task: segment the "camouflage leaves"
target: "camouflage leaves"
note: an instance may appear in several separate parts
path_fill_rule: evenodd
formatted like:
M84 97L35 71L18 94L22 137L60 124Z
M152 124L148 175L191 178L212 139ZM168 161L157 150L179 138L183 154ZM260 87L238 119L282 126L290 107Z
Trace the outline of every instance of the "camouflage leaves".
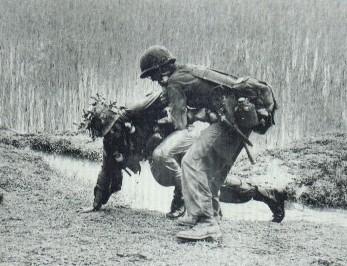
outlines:
M113 124L119 116L120 108L116 106L116 102L111 102L107 103L105 98L96 93L96 96L92 96L91 99L93 100L90 107L87 111L83 110L82 121L79 125L79 130L87 130L94 141L98 137L103 137L111 128Z

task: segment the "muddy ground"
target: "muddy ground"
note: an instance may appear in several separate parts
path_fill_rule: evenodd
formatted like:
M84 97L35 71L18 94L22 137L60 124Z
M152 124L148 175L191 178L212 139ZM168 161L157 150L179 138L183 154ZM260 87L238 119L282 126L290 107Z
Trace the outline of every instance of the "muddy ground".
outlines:
M280 225L266 221L235 220L228 217L221 221L222 239L214 242L178 242L175 235L181 228L173 221L165 220L163 213L152 211L138 210L119 205L115 196L101 212L85 214L79 211L92 201L92 193L86 185L78 179L62 175L54 171L43 161L41 156L34 154L30 149L20 149L4 144L0 144L0 193L4 193L4 199L0 207L0 265L55 265L59 264L80 265L283 265L347 265L347 227L334 224L322 224L305 221L284 220Z

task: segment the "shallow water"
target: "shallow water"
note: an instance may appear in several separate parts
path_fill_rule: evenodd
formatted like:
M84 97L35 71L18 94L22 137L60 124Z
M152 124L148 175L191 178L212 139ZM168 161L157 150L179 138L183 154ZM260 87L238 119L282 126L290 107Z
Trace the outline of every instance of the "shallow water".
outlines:
M173 193L173 188L168 188L160 186L152 177L148 163L141 162L142 170L140 175L136 174L131 176L124 172L123 185L122 190L113 196L117 202L123 205L127 205L132 208L154 210L166 213L169 209ZM44 160L55 170L62 174L76 179L92 191L97 179L97 176L101 166L101 162L93 162L88 160L78 159L72 157L66 156L43 154ZM284 221L306 221L321 224L335 224L347 227L347 210L331 209L322 210L318 209L311 209L298 204L290 204L286 204L286 216ZM254 201L241 204L229 204L221 203L224 217L228 219L259 221L267 221L271 219L271 212L265 203Z
M132 208L154 210L163 212L167 212L169 208L173 194L173 188L169 187L170 188L163 187L155 181L151 174L149 166L147 163L141 162L142 174L134 174L130 176L123 170L123 181L122 190L111 196L115 198L120 205L127 205ZM44 160L55 170L69 177L78 179L81 184L91 188L88 190L92 191L96 183L98 174L101 167L101 162L95 162L87 160L75 158L70 156L52 155L46 153L42 155Z

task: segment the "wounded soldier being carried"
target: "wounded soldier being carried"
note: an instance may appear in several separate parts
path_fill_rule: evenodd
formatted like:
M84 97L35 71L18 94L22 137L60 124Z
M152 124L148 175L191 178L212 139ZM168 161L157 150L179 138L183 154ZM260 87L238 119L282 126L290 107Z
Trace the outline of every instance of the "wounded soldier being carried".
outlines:
M108 104L99 96L95 97L91 109L84 113L80 128L88 130L92 138L103 137L103 161L94 190L94 198L93 207L86 211L98 211L102 205L106 204L113 193L121 190L123 175L122 171L129 169L136 174L141 171L140 161L145 160L149 161L152 173L156 181L163 186L175 186L174 193L170 211L165 216L170 219L175 219L185 215L185 207L182 192L180 161L186 152L200 135L202 129L201 122L213 123L217 121L217 115L205 109L197 110L189 110L188 115L189 124L185 130L175 131L170 121L170 113L165 104L165 98L161 92L149 94L145 100L130 107L118 107L113 103ZM286 193L275 189L262 188L236 178L228 178L219 191L214 191L213 200L214 215L220 218L222 214L218 201L229 203L243 203L252 200L261 201L268 205L273 215L273 222L281 222L285 216L284 203L286 199ZM165 143L165 137L171 133L176 134L175 142Z

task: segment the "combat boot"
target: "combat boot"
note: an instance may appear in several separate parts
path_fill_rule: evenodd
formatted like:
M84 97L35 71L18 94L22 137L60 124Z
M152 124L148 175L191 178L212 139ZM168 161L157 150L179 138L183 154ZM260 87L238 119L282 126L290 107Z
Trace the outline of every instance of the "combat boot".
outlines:
M198 220L197 217L186 215L182 216L184 217L179 217L177 221L180 226L192 226L196 225ZM214 217L218 224L221 221L223 216L221 210L217 213L214 213Z
M178 218L184 215L186 210L185 207L184 202L182 199L181 203L174 203L174 200L172 203L170 213L169 211L166 215L166 217L173 220Z
M253 198L254 200L261 201L267 204L272 212L273 213L273 217L272 222L280 223L284 218L285 216L284 202L287 200L287 193L284 191L280 191L276 189L271 189L259 188L256 186L255 195Z
M177 238L192 240L202 240L207 238L211 238L215 239L220 237L221 236L221 232L218 224L214 218L210 217L200 217L198 220L197 224L190 229L189 230L181 231L177 233Z
M196 225L198 220L198 218L194 216L188 215L184 215L183 217L179 217L177 221L178 223L178 225L183 226L191 226L191 227Z
M174 192L174 196L171 205L170 212L166 214L166 217L170 219L176 219L184 215L186 210L185 207L182 193L180 189L176 187Z

